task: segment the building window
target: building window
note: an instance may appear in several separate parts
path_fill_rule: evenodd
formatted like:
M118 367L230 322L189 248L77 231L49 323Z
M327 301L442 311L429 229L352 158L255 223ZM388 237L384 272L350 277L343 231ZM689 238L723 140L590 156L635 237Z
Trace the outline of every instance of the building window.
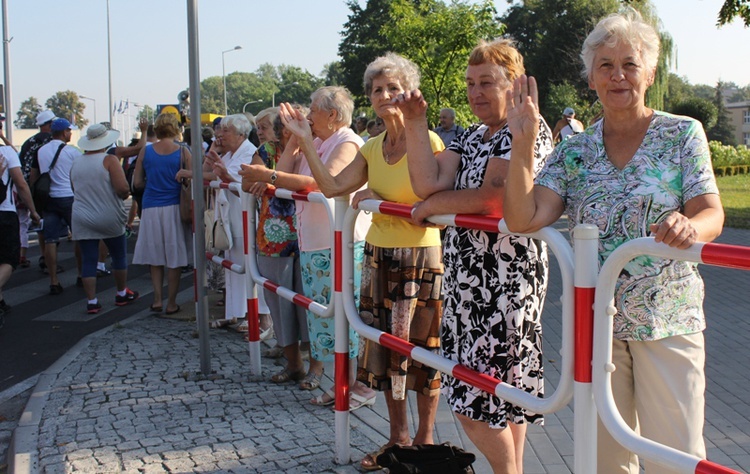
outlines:
M744 116L744 122L745 124L749 124L750 122L750 110L745 110L743 114Z
M749 147L750 147L750 133L745 133L743 134L744 140L744 144Z

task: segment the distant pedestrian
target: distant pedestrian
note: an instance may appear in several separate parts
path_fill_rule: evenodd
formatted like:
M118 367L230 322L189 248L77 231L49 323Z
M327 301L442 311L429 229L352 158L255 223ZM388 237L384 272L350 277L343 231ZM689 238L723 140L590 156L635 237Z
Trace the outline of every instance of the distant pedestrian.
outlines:
M439 121L439 126L435 127L433 131L443 140L445 146L447 147L456 137L464 132L464 128L455 123L456 114L454 109L450 108L443 108L440 110Z
M96 295L97 261L99 242L103 241L111 257L116 287L115 305L120 306L126 305L136 300L140 294L126 287L127 273L127 240L125 230L127 215L123 201L129 196L129 187L123 170L117 157L106 152L107 148L116 141L121 133L115 130L108 130L104 124L96 124L89 127L85 136L79 140L78 147L85 152L74 159L70 174L71 183L74 191L72 237L80 246L82 258L81 278L87 298L87 314L97 314L102 308Z
M563 116L556 124L552 132L553 139L556 143L565 140L571 136L575 135L584 131L585 128L581 122L575 118L575 113L574 109L570 107L566 107L563 112Z

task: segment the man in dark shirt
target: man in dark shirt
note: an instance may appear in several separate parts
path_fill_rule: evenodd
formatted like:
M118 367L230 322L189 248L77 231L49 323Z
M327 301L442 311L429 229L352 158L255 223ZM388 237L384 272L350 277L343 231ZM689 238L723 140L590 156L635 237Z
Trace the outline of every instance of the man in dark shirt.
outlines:
M36 118L36 124L40 127L40 131L25 141L22 146L19 155L23 177L28 184L30 184L31 169L35 168L38 176L39 165L38 162L38 150L44 145L51 140L51 131L50 129L52 121L57 118L53 112L48 109L39 113ZM26 257L26 253L28 245L28 231L30 220L29 209L19 200L16 205L20 226L20 232L25 233L21 237L22 244L21 249L21 257L20 266L25 267L29 267L29 262ZM37 231L40 248L44 249L45 242L43 232ZM46 267L42 250L42 256L39 260L40 270L45 271ZM57 270L62 272L62 267ZM25 248L22 243L26 243Z

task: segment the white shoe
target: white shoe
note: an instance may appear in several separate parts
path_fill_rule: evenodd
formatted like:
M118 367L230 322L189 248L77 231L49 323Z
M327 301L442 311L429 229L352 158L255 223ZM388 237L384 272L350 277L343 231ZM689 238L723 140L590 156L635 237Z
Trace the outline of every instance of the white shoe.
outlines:
M273 327L271 326L270 325L267 329L263 330L260 331L259 340L264 341L271 339L274 335Z

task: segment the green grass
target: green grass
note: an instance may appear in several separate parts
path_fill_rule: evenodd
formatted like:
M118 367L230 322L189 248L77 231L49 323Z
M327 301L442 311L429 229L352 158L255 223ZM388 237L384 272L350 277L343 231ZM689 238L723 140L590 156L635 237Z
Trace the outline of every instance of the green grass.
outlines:
M717 178L717 184L719 188L721 199L725 212L725 226L728 227L750 229L750 175L744 174Z

